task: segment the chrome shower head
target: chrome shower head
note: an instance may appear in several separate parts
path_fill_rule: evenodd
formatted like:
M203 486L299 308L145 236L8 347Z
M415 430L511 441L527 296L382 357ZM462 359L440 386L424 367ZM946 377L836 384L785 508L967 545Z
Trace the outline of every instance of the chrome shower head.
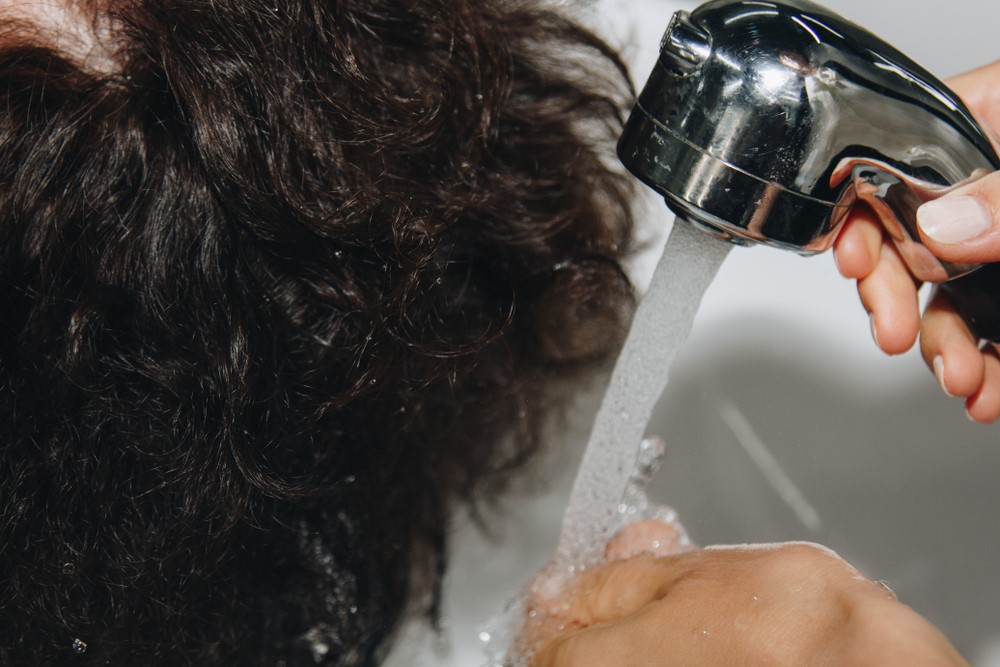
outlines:
M853 204L866 201L883 223L915 278L944 284L976 336L1000 341L1000 269L995 265L954 264L937 259L920 241L914 213L920 204L1000 168L1000 160L990 140L958 97L935 77L884 41L832 12L806 0L714 0L690 12L677 12L662 39L659 57L623 132L618 148L619 157L630 171L661 194L677 216L733 242L768 244L808 255L829 249Z

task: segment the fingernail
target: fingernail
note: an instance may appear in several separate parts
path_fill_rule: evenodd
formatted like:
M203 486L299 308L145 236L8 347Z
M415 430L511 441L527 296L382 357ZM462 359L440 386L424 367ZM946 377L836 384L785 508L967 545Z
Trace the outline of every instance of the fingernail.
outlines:
M956 196L943 198L927 202L917 209L917 222L923 233L935 241L945 244L954 244L969 241L983 234L991 228L992 222L988 211L978 198L971 196Z
M941 388L946 395L950 397L955 397L948 389L945 383L945 369L944 360L942 355L938 355L933 358L932 366L934 374L938 381Z
M870 321L870 328L872 337L877 346L881 348L878 338L875 314L873 313L869 313Z

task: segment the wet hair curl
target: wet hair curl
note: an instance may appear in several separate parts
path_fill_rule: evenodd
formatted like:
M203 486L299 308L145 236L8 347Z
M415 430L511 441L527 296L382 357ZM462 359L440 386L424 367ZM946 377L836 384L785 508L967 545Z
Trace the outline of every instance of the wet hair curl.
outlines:
M601 366L620 343L632 306L632 290L620 267L630 235L629 188L607 156L630 93L621 63L603 43L556 10L518 0L106 0L74 4L93 15L106 57L95 66L13 19L0 32L0 562L0 663L7 665L371 665L381 660L406 609L435 614L451 506L490 498L538 447L545 416L567 396L566 383Z

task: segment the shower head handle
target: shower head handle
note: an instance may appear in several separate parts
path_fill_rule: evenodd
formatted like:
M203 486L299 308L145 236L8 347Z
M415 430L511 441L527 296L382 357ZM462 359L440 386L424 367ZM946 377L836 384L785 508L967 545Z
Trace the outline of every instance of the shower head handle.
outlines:
M829 249L853 205L864 200L882 222L916 279L944 284L976 335L1000 341L1000 269L995 265L954 264L937 259L920 241L914 214L919 205L1000 168L1000 161L987 134L959 98L934 76L876 36L819 5L803 0L714 0L690 12L676 12L662 39L659 57L627 123L618 146L619 158L637 177L661 194L678 217L736 243L762 243L809 255Z

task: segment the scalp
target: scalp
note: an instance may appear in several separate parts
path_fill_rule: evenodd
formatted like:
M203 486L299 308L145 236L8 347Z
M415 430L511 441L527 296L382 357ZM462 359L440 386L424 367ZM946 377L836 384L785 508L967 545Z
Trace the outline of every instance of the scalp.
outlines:
M32 41L41 46L49 47L71 59L84 69L106 72L111 71L115 65L114 31L104 3L88 0L0 0L0 39L7 41Z

